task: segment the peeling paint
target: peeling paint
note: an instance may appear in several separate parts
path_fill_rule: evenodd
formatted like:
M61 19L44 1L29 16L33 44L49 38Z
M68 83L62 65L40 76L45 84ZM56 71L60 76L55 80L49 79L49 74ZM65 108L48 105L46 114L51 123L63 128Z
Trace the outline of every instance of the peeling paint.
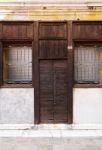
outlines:
M91 9L87 7L69 8L71 7L0 7L0 20L101 20L102 16L102 7L96 8Z

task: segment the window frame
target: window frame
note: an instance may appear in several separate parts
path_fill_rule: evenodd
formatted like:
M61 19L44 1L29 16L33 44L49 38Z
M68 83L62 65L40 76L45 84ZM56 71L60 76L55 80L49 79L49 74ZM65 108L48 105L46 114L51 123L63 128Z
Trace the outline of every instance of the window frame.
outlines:
M2 42L2 46L3 44L2 49L3 52L1 53L3 53L2 56L3 58L4 56L4 52L5 54L4 48L8 48L10 46L15 46L13 47L18 46L30 46L32 49L32 79L31 83L4 83L4 59L3 61L3 65L2 69L3 67L2 72L3 74L2 83L1 87L4 88L32 88L33 86L33 42L31 41L5 41L7 42Z
M102 88L102 83L97 84L99 83L75 83L75 81L73 77L73 81L74 85L73 83L73 88ZM78 42L74 42L73 45L73 49L75 52L75 47L78 46L82 45L83 46L91 46L96 45L102 47L102 42L98 41L100 42L96 41L98 42L94 41L76 41ZM74 70L76 70L74 68L74 62L75 60L73 60L73 71ZM74 59L74 52L73 54L73 59ZM72 72L74 72L75 75L75 71Z

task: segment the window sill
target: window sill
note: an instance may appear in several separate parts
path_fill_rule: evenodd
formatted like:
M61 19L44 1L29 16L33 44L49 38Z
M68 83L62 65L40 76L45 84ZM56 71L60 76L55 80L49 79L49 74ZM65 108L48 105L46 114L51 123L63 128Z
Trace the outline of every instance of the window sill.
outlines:
M3 88L33 88L32 84L4 84L0 87Z
M76 84L75 83L74 88L102 88L102 84Z

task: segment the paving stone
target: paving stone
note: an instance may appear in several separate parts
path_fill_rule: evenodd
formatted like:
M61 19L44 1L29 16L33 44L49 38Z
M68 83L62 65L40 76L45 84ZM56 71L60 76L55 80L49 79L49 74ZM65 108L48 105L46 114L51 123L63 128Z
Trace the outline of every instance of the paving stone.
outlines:
M38 147L37 145L37 150L52 150L52 146L50 145L42 145L44 146L40 145Z
M0 138L0 150L102 150L102 138Z

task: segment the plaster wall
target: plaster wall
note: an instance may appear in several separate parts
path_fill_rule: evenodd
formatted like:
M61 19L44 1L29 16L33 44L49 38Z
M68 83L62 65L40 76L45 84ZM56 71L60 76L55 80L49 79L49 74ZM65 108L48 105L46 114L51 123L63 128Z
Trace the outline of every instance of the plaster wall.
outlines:
M5 89L0 89L0 124L33 124L34 122L34 89L32 88L10 88L3 88ZM102 124L102 89L94 88L74 88L73 91L73 124Z
M73 118L74 116L73 121L73 123L76 124L102 124L102 89L100 88L75 88L73 91Z
M32 88L27 88L29 89L23 88L19 88L15 89L17 88L12 89L8 88L3 88L5 89L0 89L0 124L33 124L34 122L34 89Z

